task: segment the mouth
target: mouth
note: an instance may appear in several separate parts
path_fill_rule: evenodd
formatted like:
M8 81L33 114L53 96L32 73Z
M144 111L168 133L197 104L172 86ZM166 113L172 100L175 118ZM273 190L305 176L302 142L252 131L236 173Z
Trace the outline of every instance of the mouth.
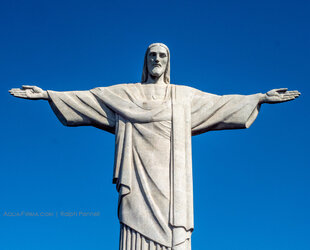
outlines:
M154 64L153 67L161 67L161 65L159 64Z

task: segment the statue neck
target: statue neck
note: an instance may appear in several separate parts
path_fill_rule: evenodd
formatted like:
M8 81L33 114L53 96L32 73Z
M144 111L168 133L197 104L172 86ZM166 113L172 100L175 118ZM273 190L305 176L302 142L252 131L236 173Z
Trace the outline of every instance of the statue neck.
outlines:
M162 74L162 75L158 77L150 75L149 73L148 76L148 77L146 82L144 83L149 84L153 84L164 85L166 84L164 80L164 74Z

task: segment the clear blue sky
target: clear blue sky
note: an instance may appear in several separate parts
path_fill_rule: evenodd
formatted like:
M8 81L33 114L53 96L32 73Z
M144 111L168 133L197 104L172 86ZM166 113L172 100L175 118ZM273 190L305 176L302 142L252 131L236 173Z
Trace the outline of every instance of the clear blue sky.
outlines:
M81 250L118 249L119 226L117 218L117 193L112 181L114 136L91 127L73 128L64 127L57 119L46 102L15 99L8 94L8 89L25 84L37 85L45 89L60 90L84 90L99 86L140 81L144 52L149 43L160 42L167 44L171 51L171 83L188 85L214 94L249 94L268 91L273 88L285 87L302 92L302 96L294 102L275 105L263 105L257 119L250 129L230 131L211 132L193 138L193 153L195 228L192 239L193 250L310 250L310 162L309 158L310 56L310 2L305 0L281 0L225 1L221 0L189 1L55 1L14 0L2 1L0 11L1 40L0 81L1 140L0 187L0 250ZM54 213L50 216L4 216L5 212L16 213L23 212ZM100 216L60 216L60 212L99 212Z

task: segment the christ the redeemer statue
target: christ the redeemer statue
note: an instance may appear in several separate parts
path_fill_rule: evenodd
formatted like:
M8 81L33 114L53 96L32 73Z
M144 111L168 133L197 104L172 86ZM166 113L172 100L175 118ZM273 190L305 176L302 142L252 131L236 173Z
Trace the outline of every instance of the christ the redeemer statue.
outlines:
M155 250L159 249L182 250L191 250L191 235L194 227L193 222L193 198L191 144L191 136L214 130L235 129L248 128L253 122L258 114L260 105L264 103L279 103L293 100L301 94L297 91L288 91L284 88L271 90L265 94L241 95L228 95L220 96L203 92L193 88L185 86L170 84L170 51L164 44L156 43L148 46L145 56L141 83L125 84L97 88L86 91L71 91L67 92L45 91L38 87L25 85L20 89L10 89L12 96L34 100L42 99L48 101L59 120L66 126L92 126L115 134L115 158L113 183L115 183L119 194L118 215L121 226L119 250Z

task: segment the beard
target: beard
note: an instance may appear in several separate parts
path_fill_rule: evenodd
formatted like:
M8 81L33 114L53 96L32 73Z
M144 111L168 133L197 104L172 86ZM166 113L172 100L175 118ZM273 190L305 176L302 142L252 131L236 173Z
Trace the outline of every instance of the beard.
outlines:
M151 70L150 75L154 77L159 77L164 73L162 67L155 67Z

